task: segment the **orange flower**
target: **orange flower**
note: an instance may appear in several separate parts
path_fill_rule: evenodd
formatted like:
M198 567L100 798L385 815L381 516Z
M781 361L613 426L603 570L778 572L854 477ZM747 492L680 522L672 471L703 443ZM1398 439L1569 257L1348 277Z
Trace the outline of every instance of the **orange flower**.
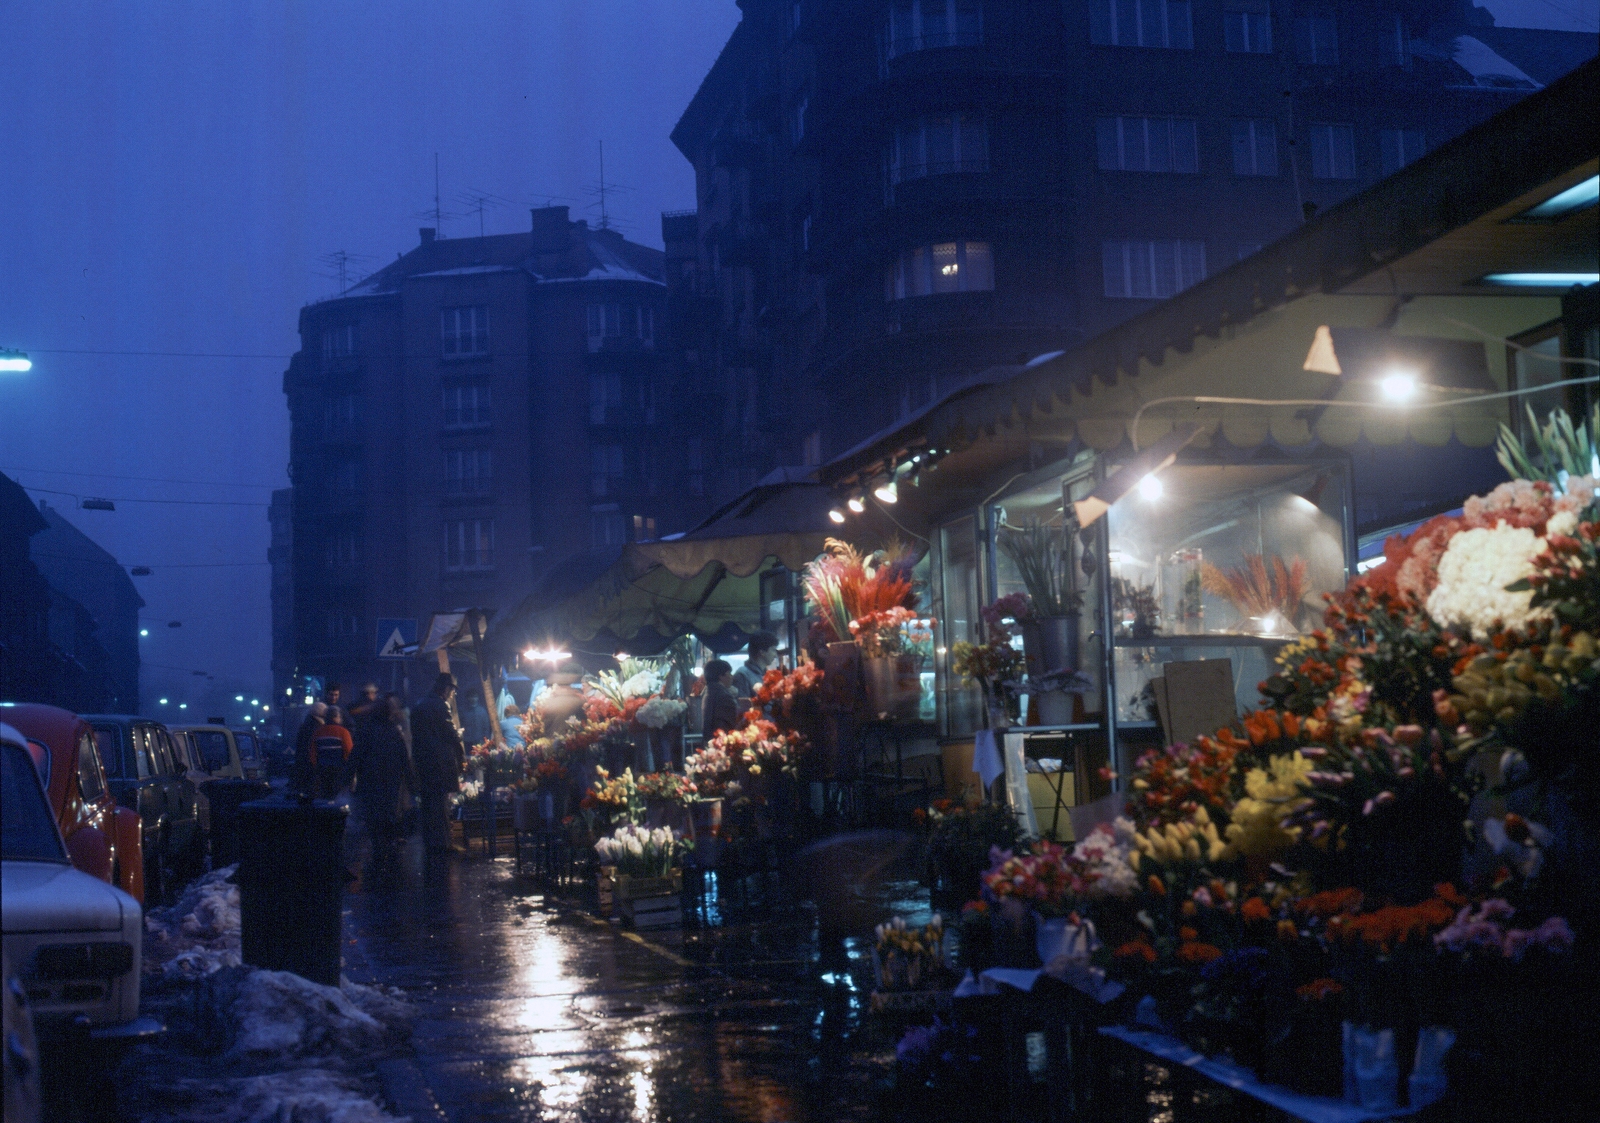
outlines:
M1152 893L1159 896L1166 896L1166 888L1163 881L1157 876L1153 874L1147 878L1147 889Z
M1179 908L1183 916L1190 917L1197 915L1198 907L1192 899L1186 899Z
M1286 919L1278 921L1277 928L1277 935L1280 940L1291 941L1298 939L1299 933L1297 928L1293 921Z
M1221 950L1212 944L1190 941L1180 945L1177 954L1179 959L1187 963L1198 965L1213 961L1220 958L1223 954Z
M1113 953L1114 957L1120 959L1130 959L1137 958L1142 959L1147 963L1154 963L1157 957L1155 950L1152 945L1141 939L1135 939L1120 945Z
M1343 989L1342 984L1331 978L1325 977L1314 980L1295 989L1296 993L1301 999L1309 1001L1322 1001L1342 993Z
M1259 710L1246 715L1242 720L1252 745L1258 745L1281 738L1283 732L1275 712L1270 710Z
M1358 908L1362 899L1361 891L1352 887L1324 891L1305 898L1296 903L1296 911L1302 915L1327 918Z
M1197 940L1198 934L1194 928L1188 926L1184 926L1179 929L1179 934L1180 940L1187 942Z
M1271 910L1260 897L1251 897L1242 904L1241 915L1244 920L1248 922L1265 921L1271 919Z

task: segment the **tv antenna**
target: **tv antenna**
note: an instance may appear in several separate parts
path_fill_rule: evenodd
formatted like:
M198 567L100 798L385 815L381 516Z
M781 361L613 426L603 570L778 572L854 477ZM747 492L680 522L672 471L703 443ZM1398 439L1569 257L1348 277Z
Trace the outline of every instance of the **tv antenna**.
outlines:
M632 189L615 183L607 183L604 168L603 141L599 141L599 161L600 177L598 186L589 188L587 193L598 198L597 205L600 211L600 219L598 228L604 230L613 228L608 212L607 195L630 190Z
M342 250L318 257L318 262L328 268L318 275L337 282L339 294L343 294L350 286L354 274L357 281L366 274L366 267L373 259L368 255L352 254Z
M491 209L498 208L511 201L494 194L475 189L457 195L455 201L467 209L468 214L475 211L477 215L480 229L480 237L485 236L484 213L486 208Z

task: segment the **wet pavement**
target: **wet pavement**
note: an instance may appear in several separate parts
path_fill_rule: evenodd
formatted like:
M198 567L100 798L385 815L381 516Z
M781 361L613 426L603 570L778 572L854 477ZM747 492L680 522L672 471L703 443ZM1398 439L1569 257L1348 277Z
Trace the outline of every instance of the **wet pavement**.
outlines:
M684 928L635 934L593 915L594 891L579 885L560 895L516 875L510 857L488 858L479 852L435 860L386 886L353 886L347 900L345 971L352 980L401 987L419 1010L406 1071L389 1070L386 1081L401 1110L432 1116L452 1120L575 1120L746 1121L863 1120L883 1118L898 1031L863 1016L870 976L862 939L817 938L814 910L769 874L736 883L709 878ZM850 930L870 936L871 925L895 912L918 920L928 913L927 894L912 880L884 880L870 899L856 899Z

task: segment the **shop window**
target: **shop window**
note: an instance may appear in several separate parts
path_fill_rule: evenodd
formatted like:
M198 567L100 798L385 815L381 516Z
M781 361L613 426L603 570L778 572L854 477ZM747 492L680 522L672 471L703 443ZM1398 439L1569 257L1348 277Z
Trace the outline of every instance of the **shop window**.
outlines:
M448 430L479 428L489 425L491 417L491 392L488 384L446 385L442 393L443 427Z
M1383 175L1387 176L1421 157L1426 152L1425 133L1417 129L1382 129L1380 133L1380 150Z
M1354 127L1349 124L1322 124L1311 124L1309 131L1311 150L1313 179L1354 179L1356 175L1354 151Z
M1279 171L1274 122L1268 119L1236 119L1231 122L1231 137L1234 174L1244 176L1276 176Z
M478 571L492 569L494 565L494 519L467 519L447 521L444 526L445 571L450 572Z
M915 247L904 252L886 273L886 299L893 300L933 294L984 291L994 289L993 261L989 242L955 241Z
M1098 166L1103 170L1196 173L1198 169L1196 120L1184 118L1120 116L1098 118L1096 124Z
M923 117L899 126L896 130L888 152L888 178L891 186L909 180L932 176L956 173L987 172L989 168L987 124L983 118L971 115L954 114Z
M486 356L489 352L488 321L488 306L468 306L444 309L441 314L441 352L443 358L449 359Z
M1231 0L1224 12L1225 44L1227 52L1272 54L1272 26L1269 6L1266 0Z
M1198 240L1119 240L1102 242L1104 293L1108 298L1159 299L1169 297L1203 280L1206 275L1205 243Z
M1094 44L1132 47L1193 49L1191 5L1187 0L1089 0L1091 40Z
M887 57L892 58L926 49L980 45L982 38L982 10L980 0L892 0L887 38Z
M1317 15L1298 18L1295 23L1296 55L1302 64L1335 66L1339 64L1339 46L1336 22L1332 15Z
M445 494L451 496L485 495L491 490L491 451L486 449L450 450L444 453Z
M356 324L350 323L326 329L322 335L322 357L326 361L353 356L358 352L358 332Z

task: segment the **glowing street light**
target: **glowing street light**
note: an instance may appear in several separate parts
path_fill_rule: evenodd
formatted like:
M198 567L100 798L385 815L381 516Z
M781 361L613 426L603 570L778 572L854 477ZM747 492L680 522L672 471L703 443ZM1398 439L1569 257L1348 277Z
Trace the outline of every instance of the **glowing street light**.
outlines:
M530 662L545 662L553 665L563 662L572 658L571 653L552 646L548 649L542 650L531 647L523 653L524 658Z
M26 353L14 350L0 349L0 372L19 373L25 373L31 370L32 364Z

